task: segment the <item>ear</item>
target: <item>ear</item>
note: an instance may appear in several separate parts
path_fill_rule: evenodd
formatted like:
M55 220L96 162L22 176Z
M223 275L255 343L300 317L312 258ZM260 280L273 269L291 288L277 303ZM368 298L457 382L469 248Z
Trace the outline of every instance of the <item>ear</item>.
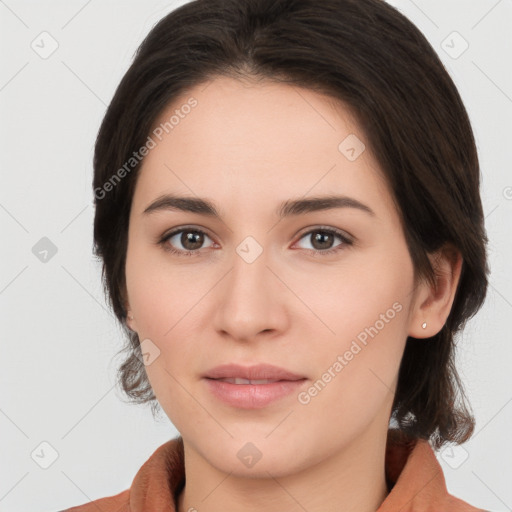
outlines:
M127 313L127 315L125 321L126 324L130 330L136 332L136 328L135 321L133 317L133 313L132 313L129 301L127 297L127 291L125 285L121 290L121 299L123 303L124 308Z
M416 338L428 338L437 334L443 327L450 313L461 274L462 264L462 257L459 251L451 244L445 244L440 250L428 256L434 269L435 284L429 283L424 280L417 288L409 329L409 336ZM426 322L426 328L421 327Z
M130 330L136 332L136 327L135 320L133 317L133 315L129 307L129 306L126 308L127 312L126 323Z
M131 331L136 332L136 325L135 320L133 317L133 313L130 306L129 302L125 299L124 306L127 313L126 320L125 319L126 324Z

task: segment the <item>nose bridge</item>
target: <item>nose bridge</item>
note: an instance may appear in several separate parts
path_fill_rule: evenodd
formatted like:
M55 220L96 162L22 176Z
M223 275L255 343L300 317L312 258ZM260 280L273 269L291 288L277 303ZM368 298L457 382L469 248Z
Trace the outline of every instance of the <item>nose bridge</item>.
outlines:
M281 328L284 315L281 293L278 289L277 279L267 266L272 267L270 256L271 252L267 250L253 237L247 237L236 247L232 259L231 270L226 277L224 285L216 302L215 324L217 329L227 332L234 338L249 339L264 330L269 330Z
M270 264L269 259L269 251L264 249L263 245L258 242L252 237L246 237L235 249L235 253L232 259L232 270L229 277L228 293L226 297L227 303L231 298L235 303L231 307L235 306L239 310L261 301L264 305L265 299L272 286L268 278L273 277L267 266Z

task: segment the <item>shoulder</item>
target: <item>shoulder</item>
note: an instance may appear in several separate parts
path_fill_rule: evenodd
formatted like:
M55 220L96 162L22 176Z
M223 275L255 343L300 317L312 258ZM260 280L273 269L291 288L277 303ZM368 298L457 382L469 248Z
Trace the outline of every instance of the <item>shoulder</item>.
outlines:
M444 500L443 507L451 512L492 512L490 511L475 507L464 501L452 495L448 495L446 499Z
M390 492L377 512L394 512L400 510L423 512L490 512L474 506L459 498L449 493L443 471L432 446L428 440L411 437L402 432L389 429L386 450L386 477L390 488Z
M184 455L182 438L178 437L167 441L156 449L137 472L129 488L115 495L98 499L84 504L72 507L60 512L130 512L134 510L140 511L161 510L173 503L174 495L184 484L185 475L184 470Z

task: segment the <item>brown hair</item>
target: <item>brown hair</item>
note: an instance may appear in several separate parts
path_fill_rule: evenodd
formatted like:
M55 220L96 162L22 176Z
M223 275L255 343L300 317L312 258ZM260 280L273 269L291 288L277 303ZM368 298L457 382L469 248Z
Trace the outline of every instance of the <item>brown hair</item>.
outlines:
M401 363L392 416L401 430L415 438L429 439L437 449L445 442L464 443L473 433L474 421L465 402L464 392L454 364L455 336L484 303L487 287L486 233L479 190L480 172L474 138L468 116L457 89L437 55L420 31L393 7L379 0L195 0L174 10L156 24L139 47L132 63L119 85L105 115L95 144L93 189L95 194L94 251L103 261L103 284L113 310L127 335L127 357L118 371L123 391L136 403L150 402L154 413L156 401L141 361L139 338L126 327L125 294L125 263L130 208L140 162L127 172L113 176L145 142L158 115L176 98L194 86L218 76L272 80L308 88L343 102L352 109L388 182L399 211L416 275L433 283L434 271L427 257L448 243L459 249L463 259L462 271L452 310L441 332L425 341L408 338Z

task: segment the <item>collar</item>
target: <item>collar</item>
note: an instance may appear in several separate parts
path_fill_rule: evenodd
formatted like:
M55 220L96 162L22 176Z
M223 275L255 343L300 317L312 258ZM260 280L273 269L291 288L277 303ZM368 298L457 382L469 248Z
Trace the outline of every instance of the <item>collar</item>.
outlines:
M388 429L385 459L385 475L389 493L376 512L485 512L449 494L446 487L442 469L429 442L425 440L410 438L397 429ZM176 512L177 499L185 484L184 451L183 440L180 435L158 447L137 473L130 488L115 496L100 499L82 506L68 509L68 512L97 512L98 508L105 512Z

